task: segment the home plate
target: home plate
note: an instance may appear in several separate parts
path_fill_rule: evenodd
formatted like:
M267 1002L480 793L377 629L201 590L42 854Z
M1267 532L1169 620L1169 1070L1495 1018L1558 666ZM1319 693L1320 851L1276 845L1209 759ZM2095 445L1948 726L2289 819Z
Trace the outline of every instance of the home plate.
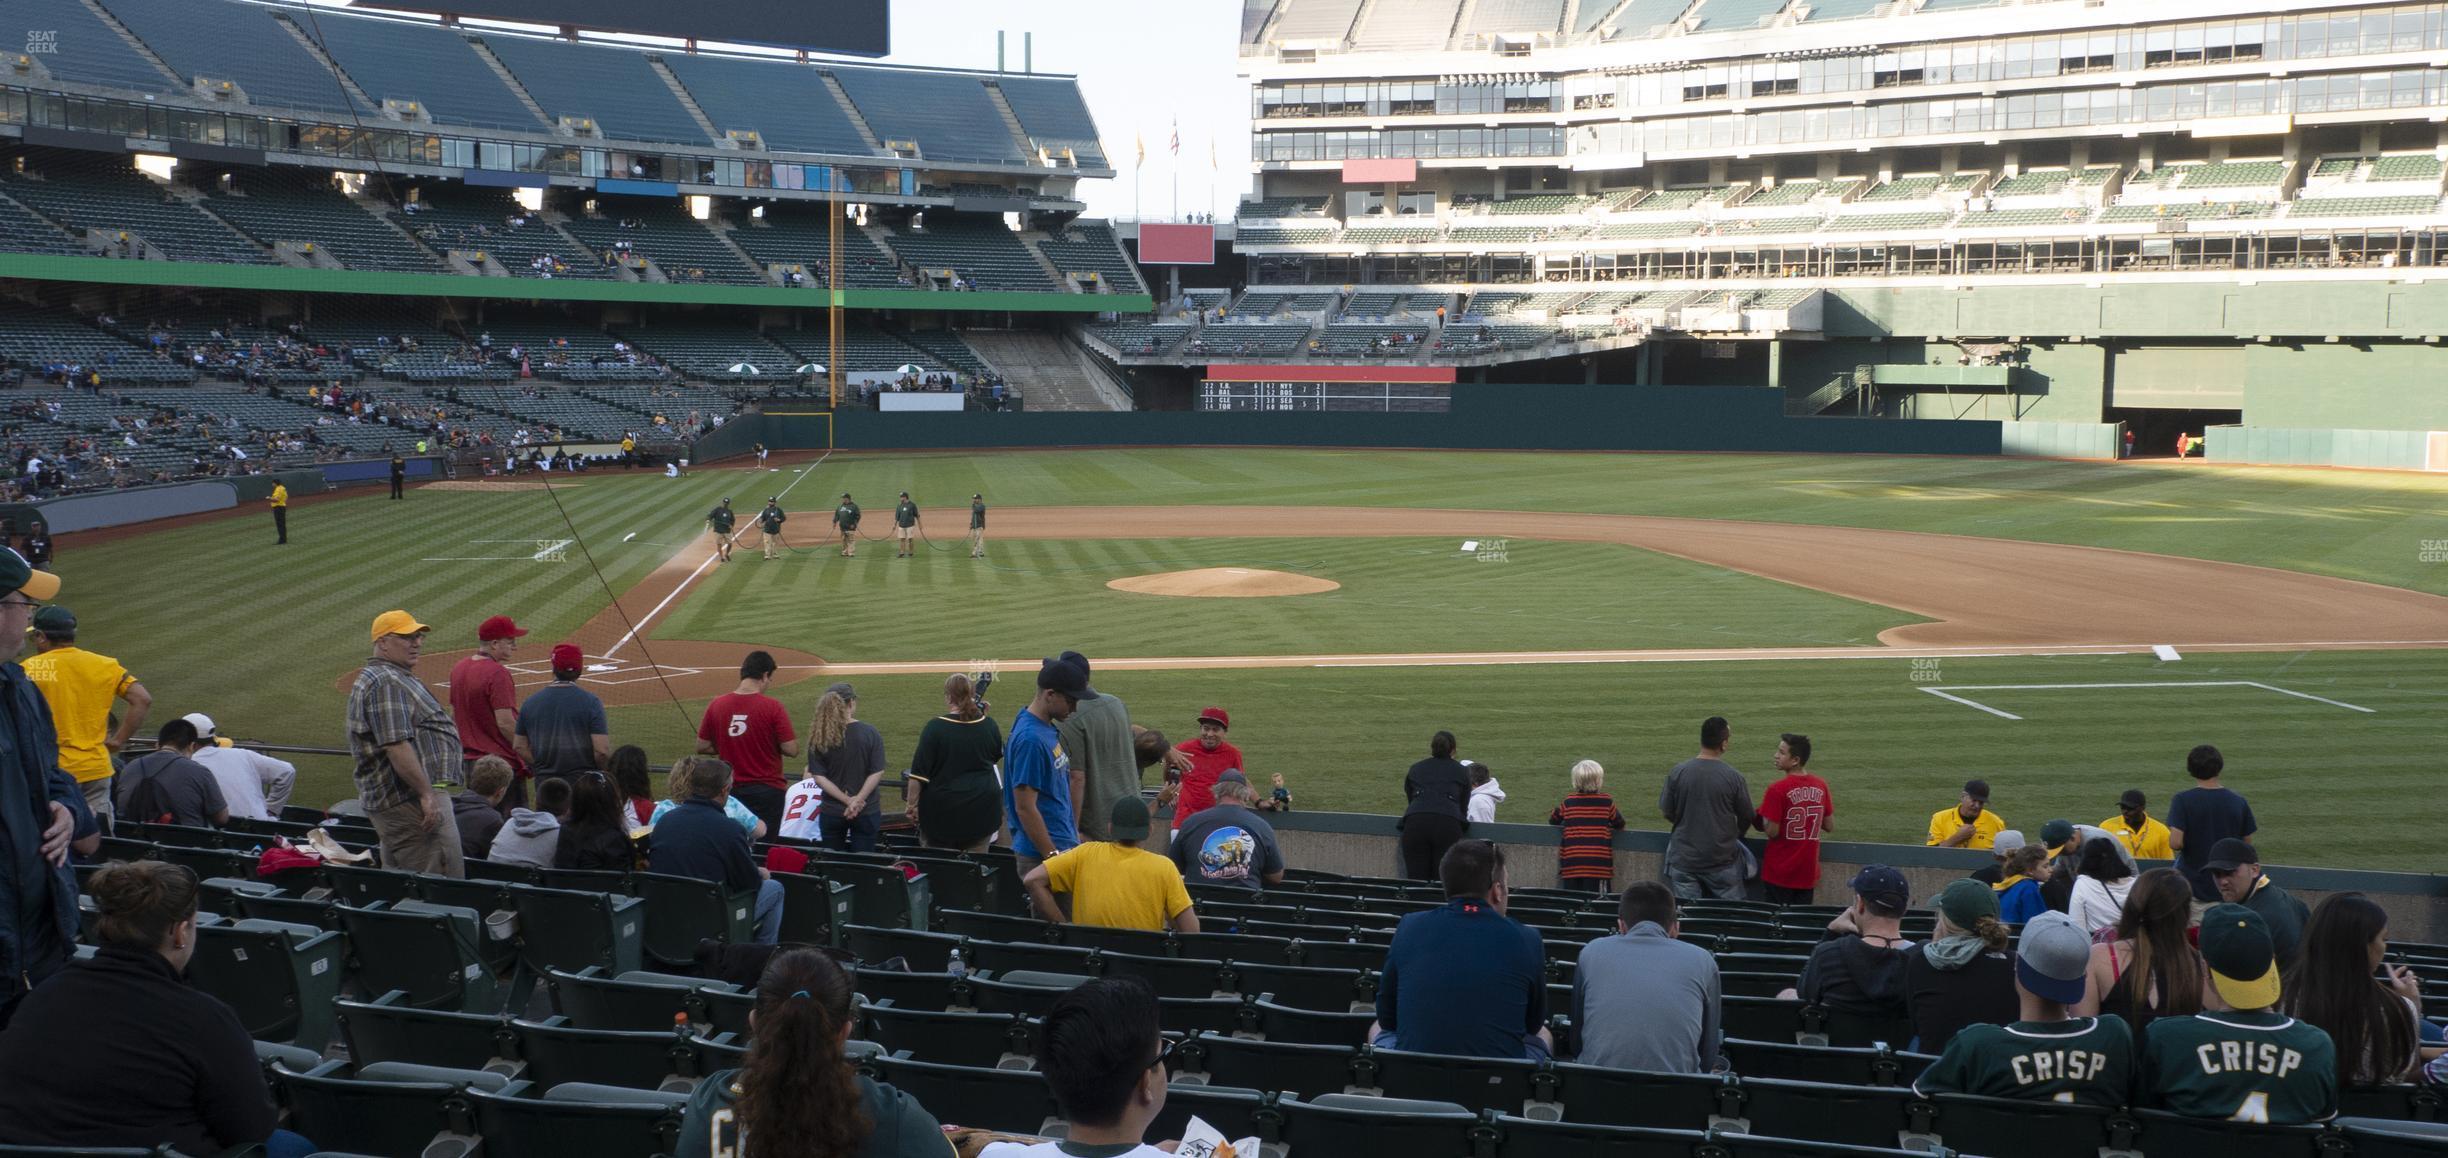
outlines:
M622 666L616 663L596 663L587 665L585 670L589 672L609 672L622 670Z

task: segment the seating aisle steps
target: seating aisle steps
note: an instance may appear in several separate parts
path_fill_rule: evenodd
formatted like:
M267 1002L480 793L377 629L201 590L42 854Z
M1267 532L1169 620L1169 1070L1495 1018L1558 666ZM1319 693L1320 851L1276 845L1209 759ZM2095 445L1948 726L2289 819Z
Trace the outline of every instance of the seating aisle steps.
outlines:
M1029 410L1104 411L1120 409L1108 395L1112 392L1099 388L1078 351L1056 335L1035 331L979 331L964 332L963 336L972 348L991 365L1022 395Z

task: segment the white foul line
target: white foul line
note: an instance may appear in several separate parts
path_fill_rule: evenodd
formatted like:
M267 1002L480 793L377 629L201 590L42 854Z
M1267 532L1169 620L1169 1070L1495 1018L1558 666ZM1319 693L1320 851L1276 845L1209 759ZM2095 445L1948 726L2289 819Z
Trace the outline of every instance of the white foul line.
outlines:
M2023 720L2021 716L1998 709L1968 698L1951 694L1955 690L2064 690L2241 687L2256 688L2291 697L2313 701L2361 713L2376 714L2374 709L2254 681L2155 681L2011 685L1963 685L1921 686L1917 690L2008 720Z
M640 632L710 566L717 561L719 555L709 555L667 595L606 650L601 658L608 660ZM776 500L787 495L800 482L811 476L832 452L828 449L815 463L811 464L774 496ZM739 535L733 535L735 542Z

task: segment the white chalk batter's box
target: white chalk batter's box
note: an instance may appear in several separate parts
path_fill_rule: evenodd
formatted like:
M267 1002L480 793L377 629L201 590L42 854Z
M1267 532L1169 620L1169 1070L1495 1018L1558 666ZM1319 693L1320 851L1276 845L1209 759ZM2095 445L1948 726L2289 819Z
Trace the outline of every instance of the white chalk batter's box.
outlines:
M700 675L710 669L668 665L659 665L645 664L629 664L618 661L589 661L579 682L616 686ZM547 661L518 661L505 665L513 672L523 676L538 676L549 681L552 676L550 665Z

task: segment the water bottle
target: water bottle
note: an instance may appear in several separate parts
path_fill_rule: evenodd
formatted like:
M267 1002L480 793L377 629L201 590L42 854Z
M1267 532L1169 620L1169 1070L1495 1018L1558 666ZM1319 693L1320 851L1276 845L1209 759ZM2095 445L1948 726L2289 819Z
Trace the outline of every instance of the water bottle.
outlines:
M955 947L948 953L947 972L956 978L965 976L967 970L959 947Z
M697 1036L691 1025L689 1015L684 1011L674 1013L674 1030L675 1036L685 1042Z

